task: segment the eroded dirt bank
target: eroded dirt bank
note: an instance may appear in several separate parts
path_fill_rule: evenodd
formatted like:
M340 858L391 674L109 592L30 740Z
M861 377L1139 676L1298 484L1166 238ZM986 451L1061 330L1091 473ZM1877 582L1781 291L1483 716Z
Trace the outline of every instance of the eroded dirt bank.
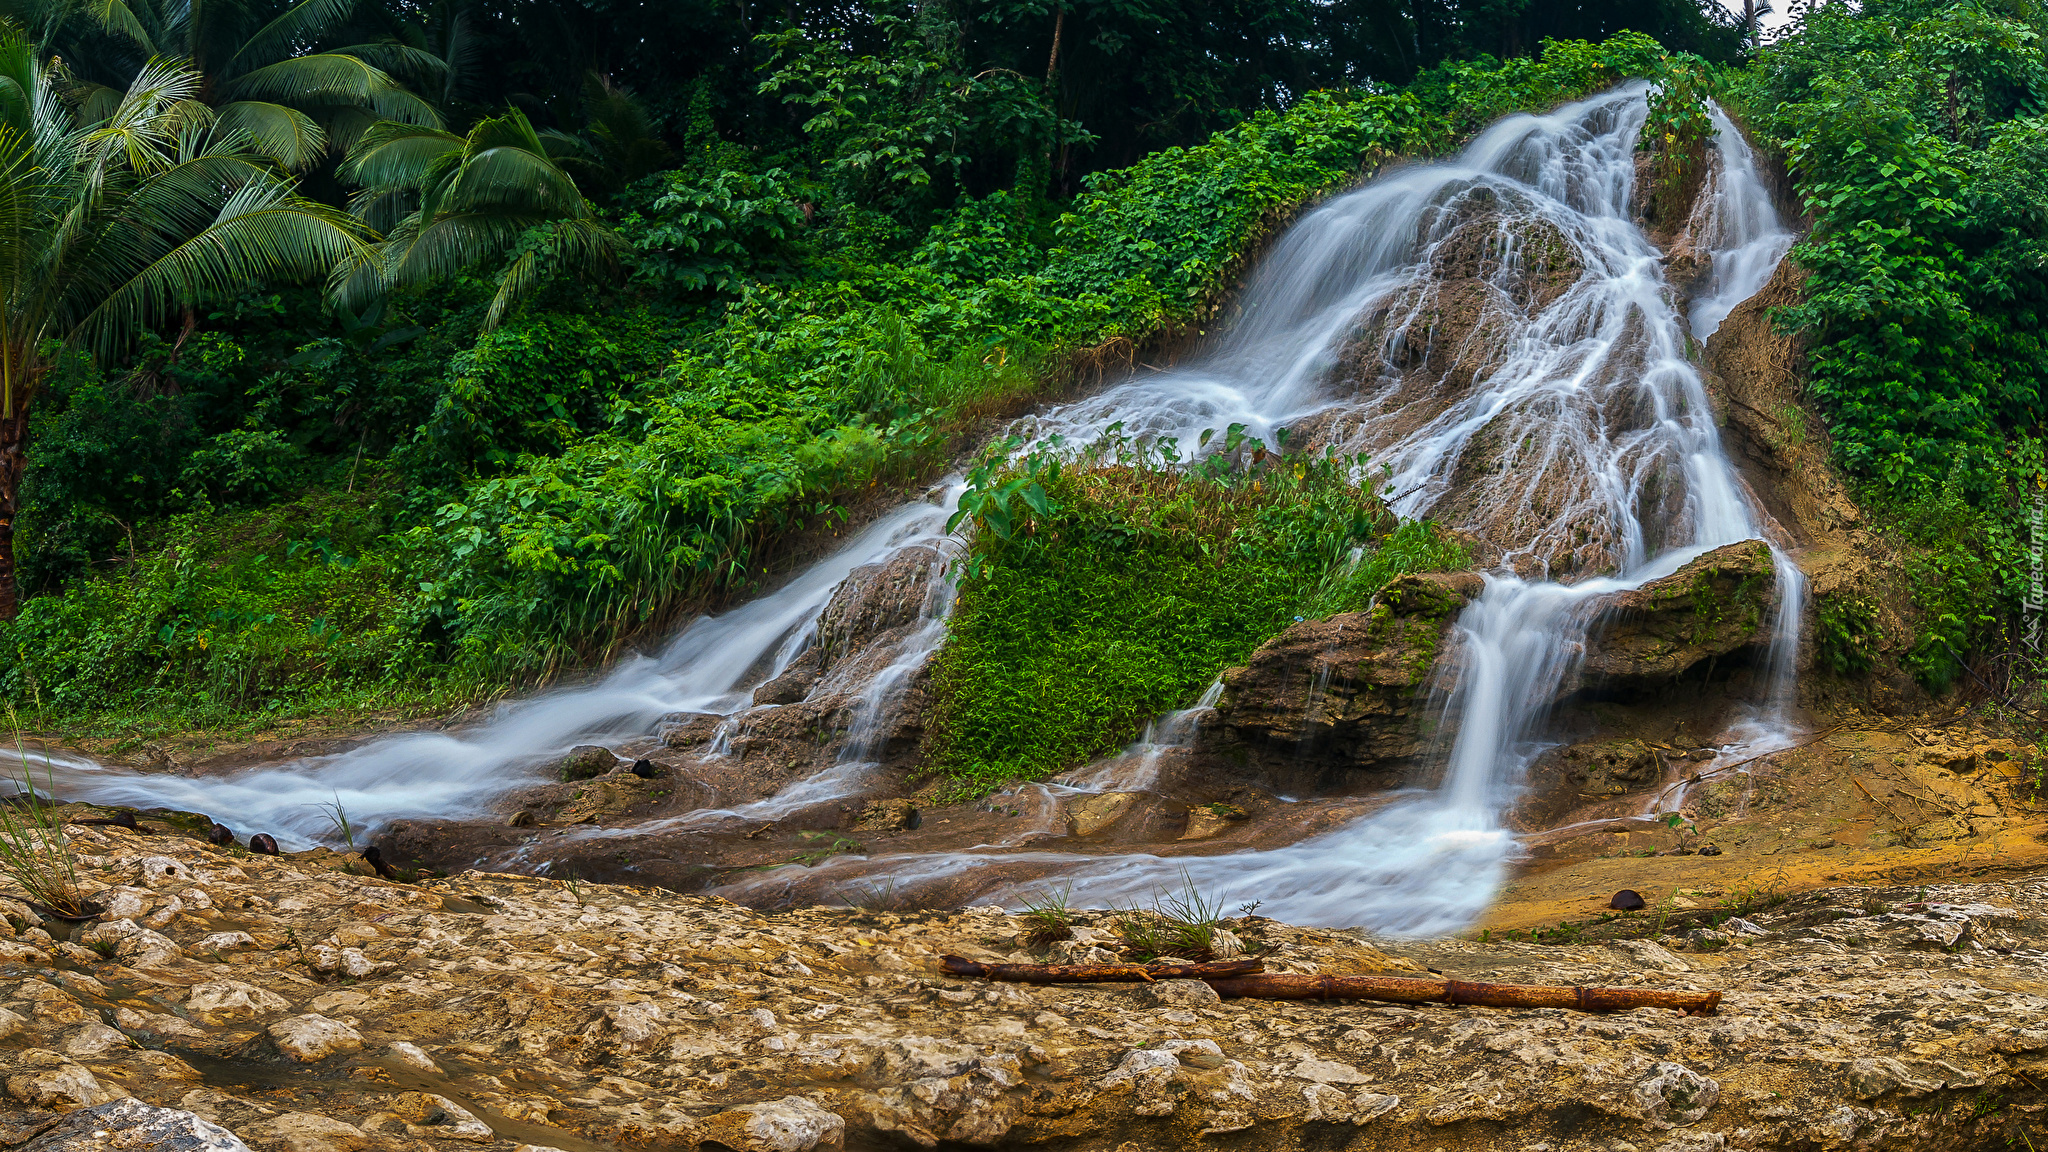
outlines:
M1239 917L1226 925L1272 971L1331 973L1430 967L1458 977L1518 982L1721 989L1727 996L1712 1018L1648 1009L1613 1016L1441 1006L1223 1001L1200 982L1037 988L940 977L938 955L1039 958L1026 921L994 908L892 915L820 907L768 914L705 897L474 872L416 887L353 873L361 861L324 852L282 859L223 853L183 836L72 827L88 884L107 916L61 941L22 904L0 902L18 927L0 947L0 1075L12 1104L0 1140L25 1149L97 1148L48 1127L63 1113L131 1098L218 1124L214 1147L284 1152L372 1149L740 1149L1026 1147L1114 1152L1198 1145L1245 1149L1983 1149L2025 1146L2048 1113L2048 880L1913 889L1828 889L1786 903L1739 926L1725 948L1679 954L1649 941L1570 947L1443 941L1376 945L1352 935ZM1052 945L1066 954L1110 942L1100 917L1081 916L1083 942ZM152 1126L198 1122L122 1106Z

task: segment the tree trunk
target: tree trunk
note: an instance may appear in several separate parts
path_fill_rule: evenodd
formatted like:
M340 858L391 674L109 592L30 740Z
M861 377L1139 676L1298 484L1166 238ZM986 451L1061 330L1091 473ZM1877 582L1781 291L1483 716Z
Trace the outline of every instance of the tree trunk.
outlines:
M13 621L19 609L14 546L15 524L19 506L19 494L28 428L28 411L27 396L16 396L11 415L0 416L0 621Z

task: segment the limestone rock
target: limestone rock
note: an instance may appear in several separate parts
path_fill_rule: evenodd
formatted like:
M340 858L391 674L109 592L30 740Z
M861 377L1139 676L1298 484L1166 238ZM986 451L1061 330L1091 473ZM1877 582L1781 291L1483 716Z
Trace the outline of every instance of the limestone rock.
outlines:
M261 1152L362 1152L372 1147L370 1139L360 1128L342 1121L307 1112L289 1112L242 1128L244 1136L258 1145Z
M914 801L900 798L874 801L865 806L856 822L856 828L863 831L890 832L916 829L921 823L920 813Z
M364 1044L361 1034L346 1024L320 1015L308 1013L288 1018L271 1024L266 1030L280 1052L294 1060L305 1063L317 1062L333 1055L360 1050Z
M945 557L937 548L918 546L901 549L884 562L855 568L836 589L819 617L814 647L825 671L888 631L916 623L924 613L934 578L945 565Z
M716 1114L704 1122L703 1129L705 1136L740 1152L807 1152L820 1146L836 1147L843 1142L845 1127L843 1118L800 1096L791 1095L777 1100L743 1106Z
M1343 764L1349 770L1374 769L1394 775L1412 765L1426 748L1427 689L1448 632L1459 611L1484 588L1482 577L1468 573L1406 573L1387 584L1370 610L1297 623L1257 649L1243 667L1225 671L1217 712L1228 738L1290 756L1314 755Z
M1220 995L1208 984L1199 980L1160 980L1142 985L1142 995L1146 1002L1153 1006L1167 1008L1187 1008L1212 1006L1221 1003Z
M491 1143L495 1138L493 1130L472 1112L444 1096L423 1092L406 1092L398 1096L390 1105L389 1115L403 1125L403 1130L413 1137L481 1143Z
M1142 798L1142 794L1133 792L1109 792L1082 796L1069 802L1067 809L1068 820L1073 836L1089 836L1105 829L1120 819Z
M1236 823L1245 820L1248 814L1241 808L1234 805L1217 802L1189 809L1187 826L1178 839L1183 840L1199 840L1211 838L1228 830Z
M198 984L191 989L185 1001L187 1012L212 1023L235 1019L246 1019L288 1010L291 1002L276 994L241 981L221 980Z
M584 745L572 748L568 754L555 762L551 773L564 781L588 780L608 773L620 766L620 759L607 748L593 745Z
M16 1152L251 1152L246 1144L229 1131L190 1112L151 1105L131 1098L74 1110L26 1144L17 1146Z
M1657 750L1639 739L1584 741L1544 752L1530 768L1527 785L1512 813L1515 827L1531 831L1551 827L1568 812L1592 801L1642 792L1658 784L1665 765Z
M1768 642L1776 591L1775 567L1770 551L1762 541L1749 541L1716 548L1694 559L1673 574L1603 600L1601 619L1587 640L1587 652L1580 671L1580 682L1615 689L1650 691L1667 686L1696 665Z

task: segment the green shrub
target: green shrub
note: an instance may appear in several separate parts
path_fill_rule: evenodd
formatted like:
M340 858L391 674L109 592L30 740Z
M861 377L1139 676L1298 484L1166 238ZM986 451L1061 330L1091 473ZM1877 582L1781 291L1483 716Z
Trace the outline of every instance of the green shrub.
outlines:
M1272 457L1249 441L1190 470L1169 443L1149 451L1113 437L1090 453L1068 462L1046 452L1012 466L984 465L961 506L977 525L949 635L934 663L930 763L952 777L961 793L984 793L1014 779L1042 779L1128 744L1150 717L1191 702L1214 677L1309 611L1359 607L1397 572L1469 563L1427 523L1398 526L1371 489L1353 486L1362 462L1347 458ZM1235 456L1247 461L1239 470L1224 467Z

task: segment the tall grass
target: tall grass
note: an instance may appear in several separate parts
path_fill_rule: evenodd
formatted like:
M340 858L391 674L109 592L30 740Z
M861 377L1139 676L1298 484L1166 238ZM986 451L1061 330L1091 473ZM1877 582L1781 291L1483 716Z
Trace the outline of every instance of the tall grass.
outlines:
M87 915L88 908L80 888L74 861L57 814L53 775L45 764L50 795L37 795L26 753L17 734L16 745L19 780L8 774L7 779L19 788L20 794L8 801L0 801L0 873L22 890L33 902L61 916L72 917Z

